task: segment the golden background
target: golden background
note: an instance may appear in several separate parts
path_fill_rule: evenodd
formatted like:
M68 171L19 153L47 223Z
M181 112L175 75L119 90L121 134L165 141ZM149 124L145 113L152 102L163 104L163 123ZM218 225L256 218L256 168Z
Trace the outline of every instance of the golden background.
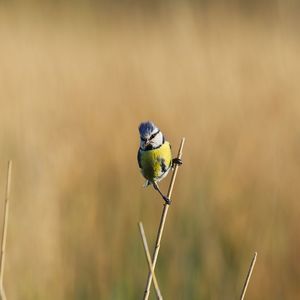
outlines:
M300 159L300 90L299 85L300 71L299 4L295 1L227 1L180 1L128 2L60 1L47 2L31 1L1 1L0 6L0 194L4 197L7 161L13 159L13 172L4 285L8 300L55 299L141 299L147 276L147 266L137 226L139 220L143 221L152 250L163 202L153 189L142 189L143 181L137 166L136 155L139 145L138 126L141 121L152 119L165 134L176 153L182 136L186 137L183 159L185 164L179 171L161 247L156 273L165 299L238 299L253 252L258 251L258 258L246 299L298 299L300 295L299 279L300 273L299 199ZM162 185L163 191L167 189L169 178ZM153 290L150 299L156 299Z

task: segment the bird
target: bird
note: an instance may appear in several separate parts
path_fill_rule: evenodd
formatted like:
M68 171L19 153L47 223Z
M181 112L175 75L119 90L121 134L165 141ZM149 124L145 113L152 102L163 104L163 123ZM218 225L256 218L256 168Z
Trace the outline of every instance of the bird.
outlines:
M154 123L150 121L146 121L139 124L140 144L137 156L138 163L140 170L146 181L144 186L146 187L152 185L157 192L158 192L165 202L166 204L171 205L171 199L170 199L162 193L157 183L166 177L172 167L182 164L182 160L178 158L172 158L171 146L169 142L165 140L165 138L163 134L160 130Z

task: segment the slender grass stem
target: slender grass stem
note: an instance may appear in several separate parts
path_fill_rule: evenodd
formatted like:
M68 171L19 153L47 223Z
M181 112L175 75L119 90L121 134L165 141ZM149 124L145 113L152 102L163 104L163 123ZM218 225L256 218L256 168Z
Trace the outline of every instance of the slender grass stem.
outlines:
M240 298L240 300L243 300L246 293L247 288L253 271L256 261L257 256L257 252L255 252L250 265L244 284Z
M4 271L5 257L6 240L7 236L8 221L9 205L9 196L10 192L11 178L12 162L11 159L8 163L7 180L6 190L5 194L4 215L3 222L2 237L1 248L0 269L0 292L1 298L2 300L6 300L3 284Z
M153 270L154 272L156 264L159 252L162 236L168 211L169 207L169 205L168 204L164 204L160 222L157 234L156 242L152 260ZM174 169L170 183L167 195L168 198L171 199L171 197L175 182L178 170L178 165L175 165ZM146 286L144 291L144 295L143 299L146 300L149 298L151 285L153 276L151 270L148 274L148 276ZM185 138L182 138L178 153L177 158L181 158L182 154L183 147L185 142Z
M1 300L7 300L5 292L3 286L2 286L0 290L0 294Z
M153 279L153 281L157 297L157 299L162 300L163 300L163 298L161 294L157 279L156 278L151 260L150 252L149 250L147 241L143 226L142 222L139 222L138 224L143 243L144 248L146 257L148 263L149 271L151 272Z

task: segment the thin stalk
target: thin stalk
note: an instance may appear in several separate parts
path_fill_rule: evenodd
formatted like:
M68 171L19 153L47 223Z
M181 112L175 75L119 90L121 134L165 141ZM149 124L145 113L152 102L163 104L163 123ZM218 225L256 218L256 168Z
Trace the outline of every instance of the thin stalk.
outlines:
M249 268L244 284L240 298L240 300L243 300L246 293L247 288L253 271L256 261L257 256L257 252L255 252Z
M154 272L155 268L158 256L163 232L168 211L170 205L164 204L160 222L157 234L156 242L154 251L152 259L153 270ZM168 198L171 199L172 192L174 187L175 181L177 174L178 169L178 165L176 164L174 168L167 195ZM148 276L146 286L144 291L144 295L143 300L147 300L150 294L150 290L152 281L152 275L151 270L148 274ZM177 158L181 158L182 154L183 146L184 146L185 138L182 138L178 153Z
M7 235L8 222L9 204L9 198L11 182L12 161L11 160L8 162L7 181L6 190L5 194L4 215L3 221L2 238L1 248L0 269L0 280L1 298L2 300L6 300L6 297L4 292L3 283L4 272L5 256L6 241Z
M1 287L0 292L0 294L1 300L7 300L5 292L3 287Z
M151 260L150 252L149 250L147 241L143 226L142 222L139 222L138 224L143 243L145 253L148 264L149 270L151 272L153 279L153 281L157 297L157 299L162 300L163 300L159 287L158 282L155 275Z

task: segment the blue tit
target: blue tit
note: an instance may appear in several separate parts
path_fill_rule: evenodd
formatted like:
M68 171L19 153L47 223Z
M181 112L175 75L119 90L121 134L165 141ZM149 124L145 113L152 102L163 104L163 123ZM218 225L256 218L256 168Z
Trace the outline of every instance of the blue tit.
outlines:
M182 165L182 161L178 158L172 159L171 145L165 138L163 134L160 130L153 122L148 121L140 124L139 128L140 138L140 147L138 151L138 156L137 156L139 167L143 176L145 177L146 181L145 186L152 185L156 191L157 190L164 200L168 205L171 203L171 200L161 192L157 183L167 176L168 173L174 164Z

